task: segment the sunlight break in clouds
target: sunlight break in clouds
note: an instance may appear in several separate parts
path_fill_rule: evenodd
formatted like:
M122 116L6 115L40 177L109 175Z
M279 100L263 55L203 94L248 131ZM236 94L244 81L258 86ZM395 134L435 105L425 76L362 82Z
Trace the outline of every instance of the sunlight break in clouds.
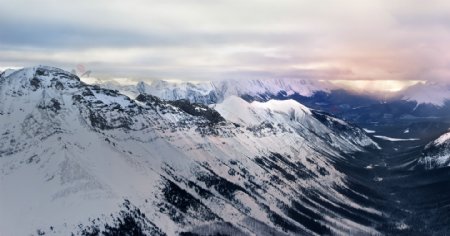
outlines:
M322 1L290 0L273 1L263 0L255 1L221 0L205 1L199 0L155 1L134 0L128 1L106 0L90 1L46 0L40 1L10 0L0 0L0 67L14 66L19 67L44 64L71 69L81 62L99 78L126 77L145 79L208 80L232 78L237 79L262 78L301 78L327 80L377 80L446 81L450 74L450 56L448 46L450 39L450 2L441 0L421 1L415 0L383 1L361 0L338 1L326 0ZM364 86L355 81L355 87Z
M399 80L330 80L331 83L340 87L344 87L352 90L359 91L387 92L397 92L402 90L408 87L415 85L419 83L423 83L425 81L407 80L403 80L405 81Z

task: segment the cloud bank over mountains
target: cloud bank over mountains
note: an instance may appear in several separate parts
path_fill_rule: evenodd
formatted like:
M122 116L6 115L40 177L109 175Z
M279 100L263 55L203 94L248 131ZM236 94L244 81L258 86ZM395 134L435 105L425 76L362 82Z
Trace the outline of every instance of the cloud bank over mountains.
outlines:
M213 0L145 1L141 0L121 1L67 1L45 0L37 2L2 0L0 10L0 67L46 64L70 69L81 63L94 71L97 76L104 77L116 76L146 78L189 80L209 80L229 78L301 78L347 80L388 80L443 81L449 78L450 71L448 43L450 39L450 3L446 1L382 1L354 0L342 2L328 0L322 1L261 1Z

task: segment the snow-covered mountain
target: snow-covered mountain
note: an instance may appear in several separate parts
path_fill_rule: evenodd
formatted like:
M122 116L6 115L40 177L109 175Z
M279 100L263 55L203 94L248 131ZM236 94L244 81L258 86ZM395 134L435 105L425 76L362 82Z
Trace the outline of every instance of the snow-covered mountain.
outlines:
M146 93L146 88L139 90L139 95L132 99L116 91L81 82L78 77L60 69L41 66L3 73L0 78L0 235L96 235L102 232L107 235L119 235L124 232L131 232L135 235L174 235L191 233L199 235L227 234L232 235L300 235L333 234L377 234L373 226L382 214L369 203L368 193L353 189L351 180L336 167L336 163L346 162L349 154L377 146L362 130L332 117L307 108L292 100L248 103L237 96L226 96L222 102L211 107L186 101L165 101ZM255 83L262 88L267 85Z
M326 93L333 97L333 91L340 90L342 94L342 88L326 81L317 81L305 79L272 79L250 80L233 80L233 79L214 81L196 82L177 82L161 80L124 84L114 80L109 80L105 81L91 78L81 78L89 84L97 84L110 89L116 89L125 94L134 97L143 92L153 95L165 100L173 100L186 99L192 102L207 104L212 104L223 101L227 96L238 96L252 100L258 100L262 101L277 97L282 97L289 98L295 96L311 97L318 92ZM372 99L379 100L388 99L388 102L403 101L410 101L417 102L417 106L422 105L433 105L439 107L444 106L450 99L450 85L445 83L433 82L421 82L394 93L389 94L382 98L376 98L376 94L366 93L357 93L347 90L348 96L360 96L363 100ZM316 101L320 103L325 101Z
M272 79L250 80L226 80L202 82L178 82L159 80L147 82L140 82L135 85L125 85L121 84L116 81L102 81L85 78L86 82L95 83L100 85L105 88L116 89L123 93L133 97L141 93L151 94L165 100L175 100L186 99L194 103L213 104L221 102L226 98L230 96L251 97L258 100L267 100L280 94L287 96L295 94L306 96L310 96L319 91L330 91L332 84L322 81L316 81L300 79Z
M400 97L405 100L415 101L419 104L432 104L438 106L443 106L446 102L450 100L450 85L442 83L434 82L428 82L424 83L419 83L415 85L409 87L404 90L399 92Z
M430 169L450 166L450 132L442 135L437 139L430 143L426 146L421 158L418 162L425 166L425 168Z

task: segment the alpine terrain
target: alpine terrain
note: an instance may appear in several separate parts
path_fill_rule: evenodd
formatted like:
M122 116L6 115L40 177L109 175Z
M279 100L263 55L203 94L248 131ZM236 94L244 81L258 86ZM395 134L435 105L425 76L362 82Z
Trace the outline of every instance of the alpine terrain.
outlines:
M377 114L365 118L366 108L350 109L357 104L344 103L352 96L362 96L332 89L325 84L314 84L304 80L288 81L279 80L235 82L225 81L199 86L184 84L175 86L161 81L152 85L122 86L86 84L75 75L57 68L39 66L31 68L4 71L0 77L0 235L375 235L396 234L413 235L444 234L449 231L448 213L450 190L439 190L449 185L450 140L444 115L434 120L417 114L412 120L404 116L417 110L417 101L411 110L400 111L409 101L384 103L366 97L365 107L377 107ZM398 115L384 116L386 107L397 108ZM339 104L328 105L330 95L342 98ZM339 106L346 109L336 111L331 108Z

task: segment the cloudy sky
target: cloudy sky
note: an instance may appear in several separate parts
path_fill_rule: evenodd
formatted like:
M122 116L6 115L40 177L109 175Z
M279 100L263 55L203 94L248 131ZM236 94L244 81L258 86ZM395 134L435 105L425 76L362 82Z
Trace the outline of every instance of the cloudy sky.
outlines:
M420 0L291 0L180 0L176 1L126 0L97 0L93 1L53 0L0 0L0 68L30 66L40 64L55 66L70 70L80 64L93 71L94 76L108 77L160 78L186 80L205 80L229 78L252 78L295 77L317 79L352 80L449 80L450 73L450 0Z

